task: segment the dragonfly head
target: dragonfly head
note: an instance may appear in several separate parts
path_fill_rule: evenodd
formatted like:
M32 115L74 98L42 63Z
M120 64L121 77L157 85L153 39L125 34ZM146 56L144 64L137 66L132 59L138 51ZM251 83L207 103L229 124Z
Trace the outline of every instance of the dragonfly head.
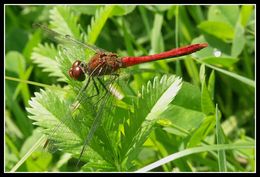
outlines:
M73 64L71 68L69 70L69 76L74 79L80 81L84 81L86 76L85 75L87 66L85 62L78 60L76 60Z

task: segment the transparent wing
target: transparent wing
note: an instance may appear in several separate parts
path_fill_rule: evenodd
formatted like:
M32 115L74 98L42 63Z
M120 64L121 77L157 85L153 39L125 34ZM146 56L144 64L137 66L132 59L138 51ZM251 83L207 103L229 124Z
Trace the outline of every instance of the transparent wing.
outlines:
M111 93L110 87L117 78L114 76L108 76L105 78L100 78L103 84L99 82L93 85L92 75L86 76L86 80L82 83L74 80L69 77L66 71L70 67L72 62L76 59L86 60L85 52L78 48L85 48L90 49L96 52L102 50L95 46L82 43L74 39L67 35L60 34L40 24L34 24L34 26L43 30L51 39L63 44L74 44L73 48L66 46L60 50L57 60L59 63L62 70L67 77L67 80L72 90L68 91L73 95L71 100L65 100L67 108L62 115L55 116L60 120L55 122L55 126L51 130L47 130L46 129L49 141L48 147L51 152L54 152L58 149L63 149L67 152L71 152L74 155L76 151L79 158L78 162L81 160L89 160L89 155L96 153L92 148L88 148L94 139L95 144L99 144L101 142L110 141L102 137L103 133L99 133L99 128L103 121L103 116L108 117L112 110L111 106L114 98ZM58 139L63 135L67 136L67 142ZM95 97L96 89L97 88L99 89L99 93ZM96 133L102 135L96 137ZM91 149L93 153L88 153ZM102 130L102 125L100 129Z
M42 24L36 23L34 23L33 26L33 28L38 28L44 31L48 36L51 40L54 40L58 42L58 43L67 44L71 44L82 47L82 48L89 49L95 52L107 52L107 51L98 47L94 45L86 44L77 40L73 38L69 35L63 35L50 29L46 26Z
M75 154L75 151L78 152L77 157L79 157L78 161L83 160L85 161L89 159L90 154L95 154L95 150L88 148L92 142L94 136L95 144L100 142L100 136L96 137L96 132L98 128L102 124L104 115L107 117L111 113L112 107L113 94L110 86L117 80L117 76L113 75L94 79L91 75L86 75L86 80L83 82L79 82L72 79L68 77L68 83L72 86L69 92L73 95L70 95L71 101L65 100L67 103L67 107L66 114L60 115L59 121L52 130L49 130L48 135L49 142L48 147L48 151L53 153L59 149L66 149L66 152L70 152ZM61 53L57 59L60 63L67 63L67 65L60 65L66 69L70 65L70 61L74 58L76 54L71 50L61 50ZM68 136L68 142L63 142L59 140L59 136L64 135ZM78 136L70 136L70 134L76 135ZM80 58L84 58L83 54ZM97 88L99 92L97 95ZM78 49L76 52L78 55ZM93 79L97 80L93 82ZM101 79L101 82L97 81Z
M110 80L105 83L104 84L102 80L98 80L100 88L104 89L103 90L98 96L96 100L95 98L96 103L93 105L96 105L96 111L94 117L93 115L93 120L89 129L89 130L83 140L83 145L81 150L79 156L77 164L78 165L81 159L81 158L86 150L87 147L89 146L92 139L95 133L98 128L102 123L102 119L105 114L106 116L109 112L111 113L113 108L112 107L113 97L109 88L112 84L116 81L117 77L111 77Z

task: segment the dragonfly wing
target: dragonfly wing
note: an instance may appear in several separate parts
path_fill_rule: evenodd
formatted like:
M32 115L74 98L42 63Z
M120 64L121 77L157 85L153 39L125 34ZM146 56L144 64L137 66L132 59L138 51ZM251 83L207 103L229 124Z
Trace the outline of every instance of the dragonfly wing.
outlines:
M33 28L38 28L44 31L50 39L55 41L59 43L66 44L70 44L74 45L87 49L89 49L97 53L98 52L107 52L107 51L98 47L94 45L86 44L75 39L72 36L68 35L64 35L50 29L46 26L42 24L36 23L34 23L33 26Z
M92 139L97 129L102 123L102 119L104 115L105 113L105 115L111 111L111 105L113 98L112 94L111 94L110 90L107 89L107 87L114 83L117 78L115 77L111 79L105 84L100 82L102 82L100 79L99 82L100 86L103 87L103 93L100 93L99 97L97 99L97 110L95 113L95 115L91 126L84 140L82 149L81 150L78 160L77 165L78 165L87 147L89 146Z

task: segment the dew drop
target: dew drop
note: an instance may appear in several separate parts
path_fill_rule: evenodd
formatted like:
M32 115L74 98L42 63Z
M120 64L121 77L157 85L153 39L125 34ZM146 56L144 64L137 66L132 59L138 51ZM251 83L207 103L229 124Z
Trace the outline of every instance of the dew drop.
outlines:
M213 52L215 57L220 57L222 54L222 52L216 49L215 48L214 52Z

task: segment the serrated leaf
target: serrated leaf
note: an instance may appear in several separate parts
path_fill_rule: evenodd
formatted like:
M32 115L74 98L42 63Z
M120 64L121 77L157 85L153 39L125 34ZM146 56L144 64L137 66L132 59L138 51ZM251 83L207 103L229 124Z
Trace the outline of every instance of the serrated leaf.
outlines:
M53 30L59 32L59 33L69 35L77 39L80 39L81 35L80 34L79 26L77 23L79 16L74 13L69 6L57 6L50 10L50 19L51 19L50 23Z
M92 161L83 166L82 169L85 171L91 171L98 172L96 171L104 172L108 172L112 171L110 172L116 171L115 167L105 161L99 160L97 161Z
M66 152L71 153L76 157L77 157L81 150L83 141L85 137L85 133L87 128L85 124L80 123L82 120L82 114L86 114L85 111L89 112L89 110L81 111L79 115L76 116L76 118L72 118L72 114L70 109L68 109L69 105L65 102L60 100L67 100L58 95L53 91L48 90L46 91L41 90L40 93L35 93L35 97L32 98L29 103L30 107L26 110L30 113L29 118L35 121L35 124L43 128L43 132L47 135L49 140L55 142L51 145L56 146ZM97 153L90 149L87 149L82 158L83 160L92 159L100 159ZM81 118L77 117L80 116Z
M87 42L91 44L94 44L102 29L107 20L112 12L114 8L114 6L108 5L106 6L101 8L97 10L95 16L91 18L91 23L88 27L87 32Z
M165 74L160 80L157 76L152 83L149 81L146 87L142 87L142 96L138 102L134 104L134 108L135 112L130 114L130 119L124 125L124 135L121 137L122 147L120 155L122 157L128 157L127 161L130 163L133 158L137 155L138 149L144 142L147 138L152 129L151 129L155 122L160 118L160 114L167 110L170 103L174 98L178 92L181 87L181 79L177 77L173 76L167 77Z
M65 81L65 77L60 68L59 65L55 59L58 53L53 44L49 44L45 43L46 44L40 44L36 47L33 50L32 57L31 57L34 63L35 63L40 67L42 67L44 72L48 72L50 73L49 75L51 76L58 77L58 80L61 81Z

